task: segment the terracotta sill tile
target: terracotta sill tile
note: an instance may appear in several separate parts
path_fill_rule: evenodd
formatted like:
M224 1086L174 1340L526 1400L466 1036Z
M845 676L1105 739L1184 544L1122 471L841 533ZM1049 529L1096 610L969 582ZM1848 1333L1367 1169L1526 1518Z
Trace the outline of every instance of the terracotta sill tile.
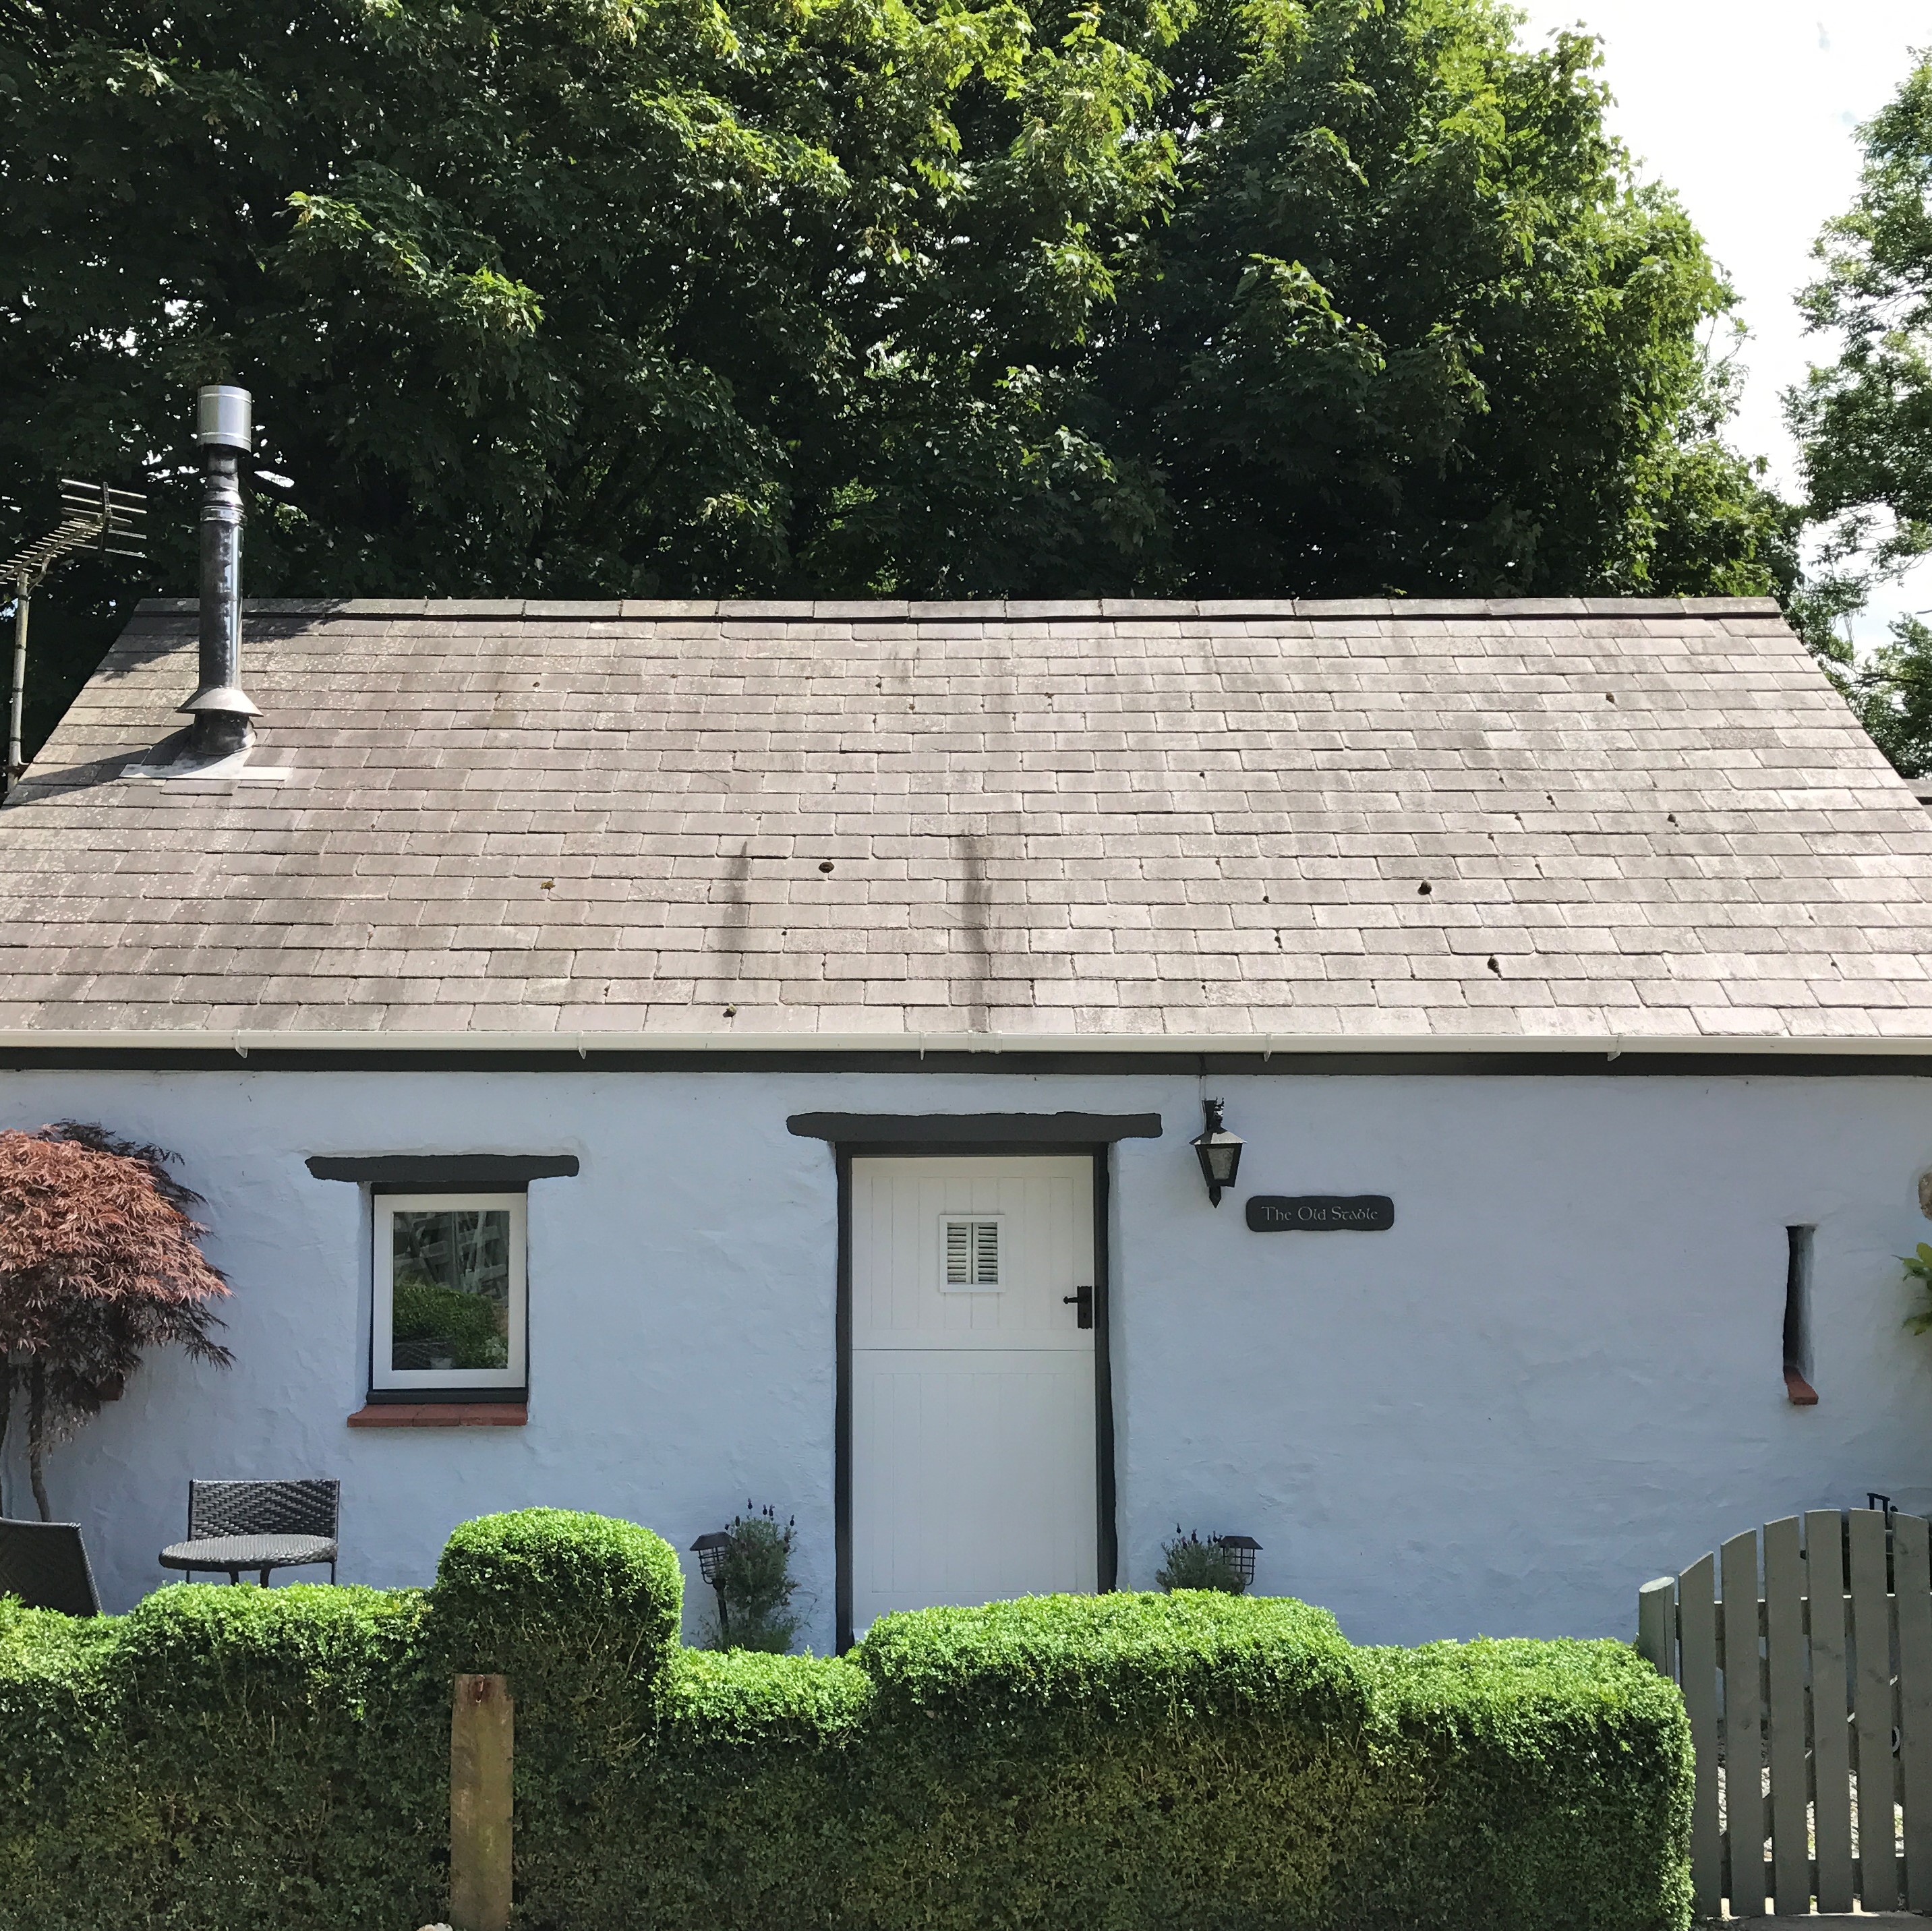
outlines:
M370 1404L347 1417L347 1425L352 1428L424 1428L472 1426L512 1427L527 1425L527 1405L523 1403L477 1402L411 1404Z

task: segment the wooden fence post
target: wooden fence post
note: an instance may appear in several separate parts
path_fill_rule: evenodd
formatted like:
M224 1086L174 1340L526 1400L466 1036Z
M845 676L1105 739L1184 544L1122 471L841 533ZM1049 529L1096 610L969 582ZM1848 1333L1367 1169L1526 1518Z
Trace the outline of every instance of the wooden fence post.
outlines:
M1914 1912L1932 1912L1932 1570L1928 1570L1932 1546L1926 1520L1902 1513L1895 1515L1894 1564L1897 1617L1900 1784L1903 1803L1906 1909Z
M1799 1519L1793 1516L1768 1522L1763 1528L1766 1670L1772 1829L1772 1893L1779 1917L1809 1912L1812 1895L1807 1781L1807 1643L1804 1628L1805 1583Z
M450 1844L450 1921L454 1931L508 1931L512 1905L513 1702L505 1678L500 1675L459 1675L455 1679L451 1739Z
M1822 1914L1850 1914L1856 1895L1852 1853L1844 1524L1838 1510L1808 1511L1804 1518L1808 1614L1810 1624L1817 1910Z
M1883 1511L1848 1510L1852 1638L1855 1656L1853 1723L1859 1831L1858 1867L1859 1903L1867 1912L1895 1912L1899 1907L1894 1816L1896 1768L1892 1753L1893 1729L1892 1598L1888 1586L1888 1521Z
M1763 1717L1761 1693L1759 1537L1755 1529L1727 1540L1720 1549L1723 1648L1725 1836L1729 1851L1729 1908L1732 1917L1766 1915L1766 1865L1767 1810L1764 1792Z
M1722 1914L1724 1846L1720 1829L1718 1756L1718 1639L1713 1558L1708 1553L1682 1573L1678 1579L1680 1642L1680 1684L1690 1721L1696 1762L1692 1835L1692 1867L1696 1914L1700 1918L1716 1919Z
M1669 1681L1676 1681L1676 1577L1665 1576L1645 1584L1640 1591L1637 1647L1640 1654Z

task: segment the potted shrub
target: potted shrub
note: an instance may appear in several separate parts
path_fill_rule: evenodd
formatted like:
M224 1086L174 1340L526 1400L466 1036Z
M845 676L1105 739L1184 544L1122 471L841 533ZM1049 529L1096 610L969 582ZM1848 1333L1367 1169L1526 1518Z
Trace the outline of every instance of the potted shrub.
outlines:
M788 1651L802 1620L788 1608L798 1585L788 1569L796 1534L795 1517L781 1527L771 1507L759 1509L748 1500L746 1514L734 1517L727 1529L701 1536L693 1546L700 1557L701 1573L718 1597L717 1622L712 1648L746 1649L782 1654Z
M1163 1567L1156 1573L1156 1582L1162 1591L1208 1590L1239 1595L1246 1592L1254 1579L1254 1558L1260 1546L1248 1536L1213 1536L1203 1540L1196 1532L1184 1532L1178 1525L1174 1537L1162 1546Z

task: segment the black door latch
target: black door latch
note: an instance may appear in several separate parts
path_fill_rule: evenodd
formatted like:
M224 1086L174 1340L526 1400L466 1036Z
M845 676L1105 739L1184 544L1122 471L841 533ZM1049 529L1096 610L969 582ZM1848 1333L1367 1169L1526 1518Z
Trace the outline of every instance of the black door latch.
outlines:
M1076 1327L1082 1330L1091 1330L1094 1324L1094 1287L1090 1285L1081 1285L1073 1294L1063 1297L1063 1303L1076 1306Z

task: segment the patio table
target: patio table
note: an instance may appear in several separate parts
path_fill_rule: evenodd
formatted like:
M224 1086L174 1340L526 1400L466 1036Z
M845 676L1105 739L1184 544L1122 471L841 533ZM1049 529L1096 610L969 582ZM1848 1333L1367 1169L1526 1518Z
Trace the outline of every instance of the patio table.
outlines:
M271 1571L276 1567L335 1563L338 1546L333 1540L311 1535L246 1535L195 1539L171 1546L160 1552L160 1565L193 1573L198 1570L226 1571L232 1583L237 1583L242 1570L258 1570L261 1585L267 1586Z

